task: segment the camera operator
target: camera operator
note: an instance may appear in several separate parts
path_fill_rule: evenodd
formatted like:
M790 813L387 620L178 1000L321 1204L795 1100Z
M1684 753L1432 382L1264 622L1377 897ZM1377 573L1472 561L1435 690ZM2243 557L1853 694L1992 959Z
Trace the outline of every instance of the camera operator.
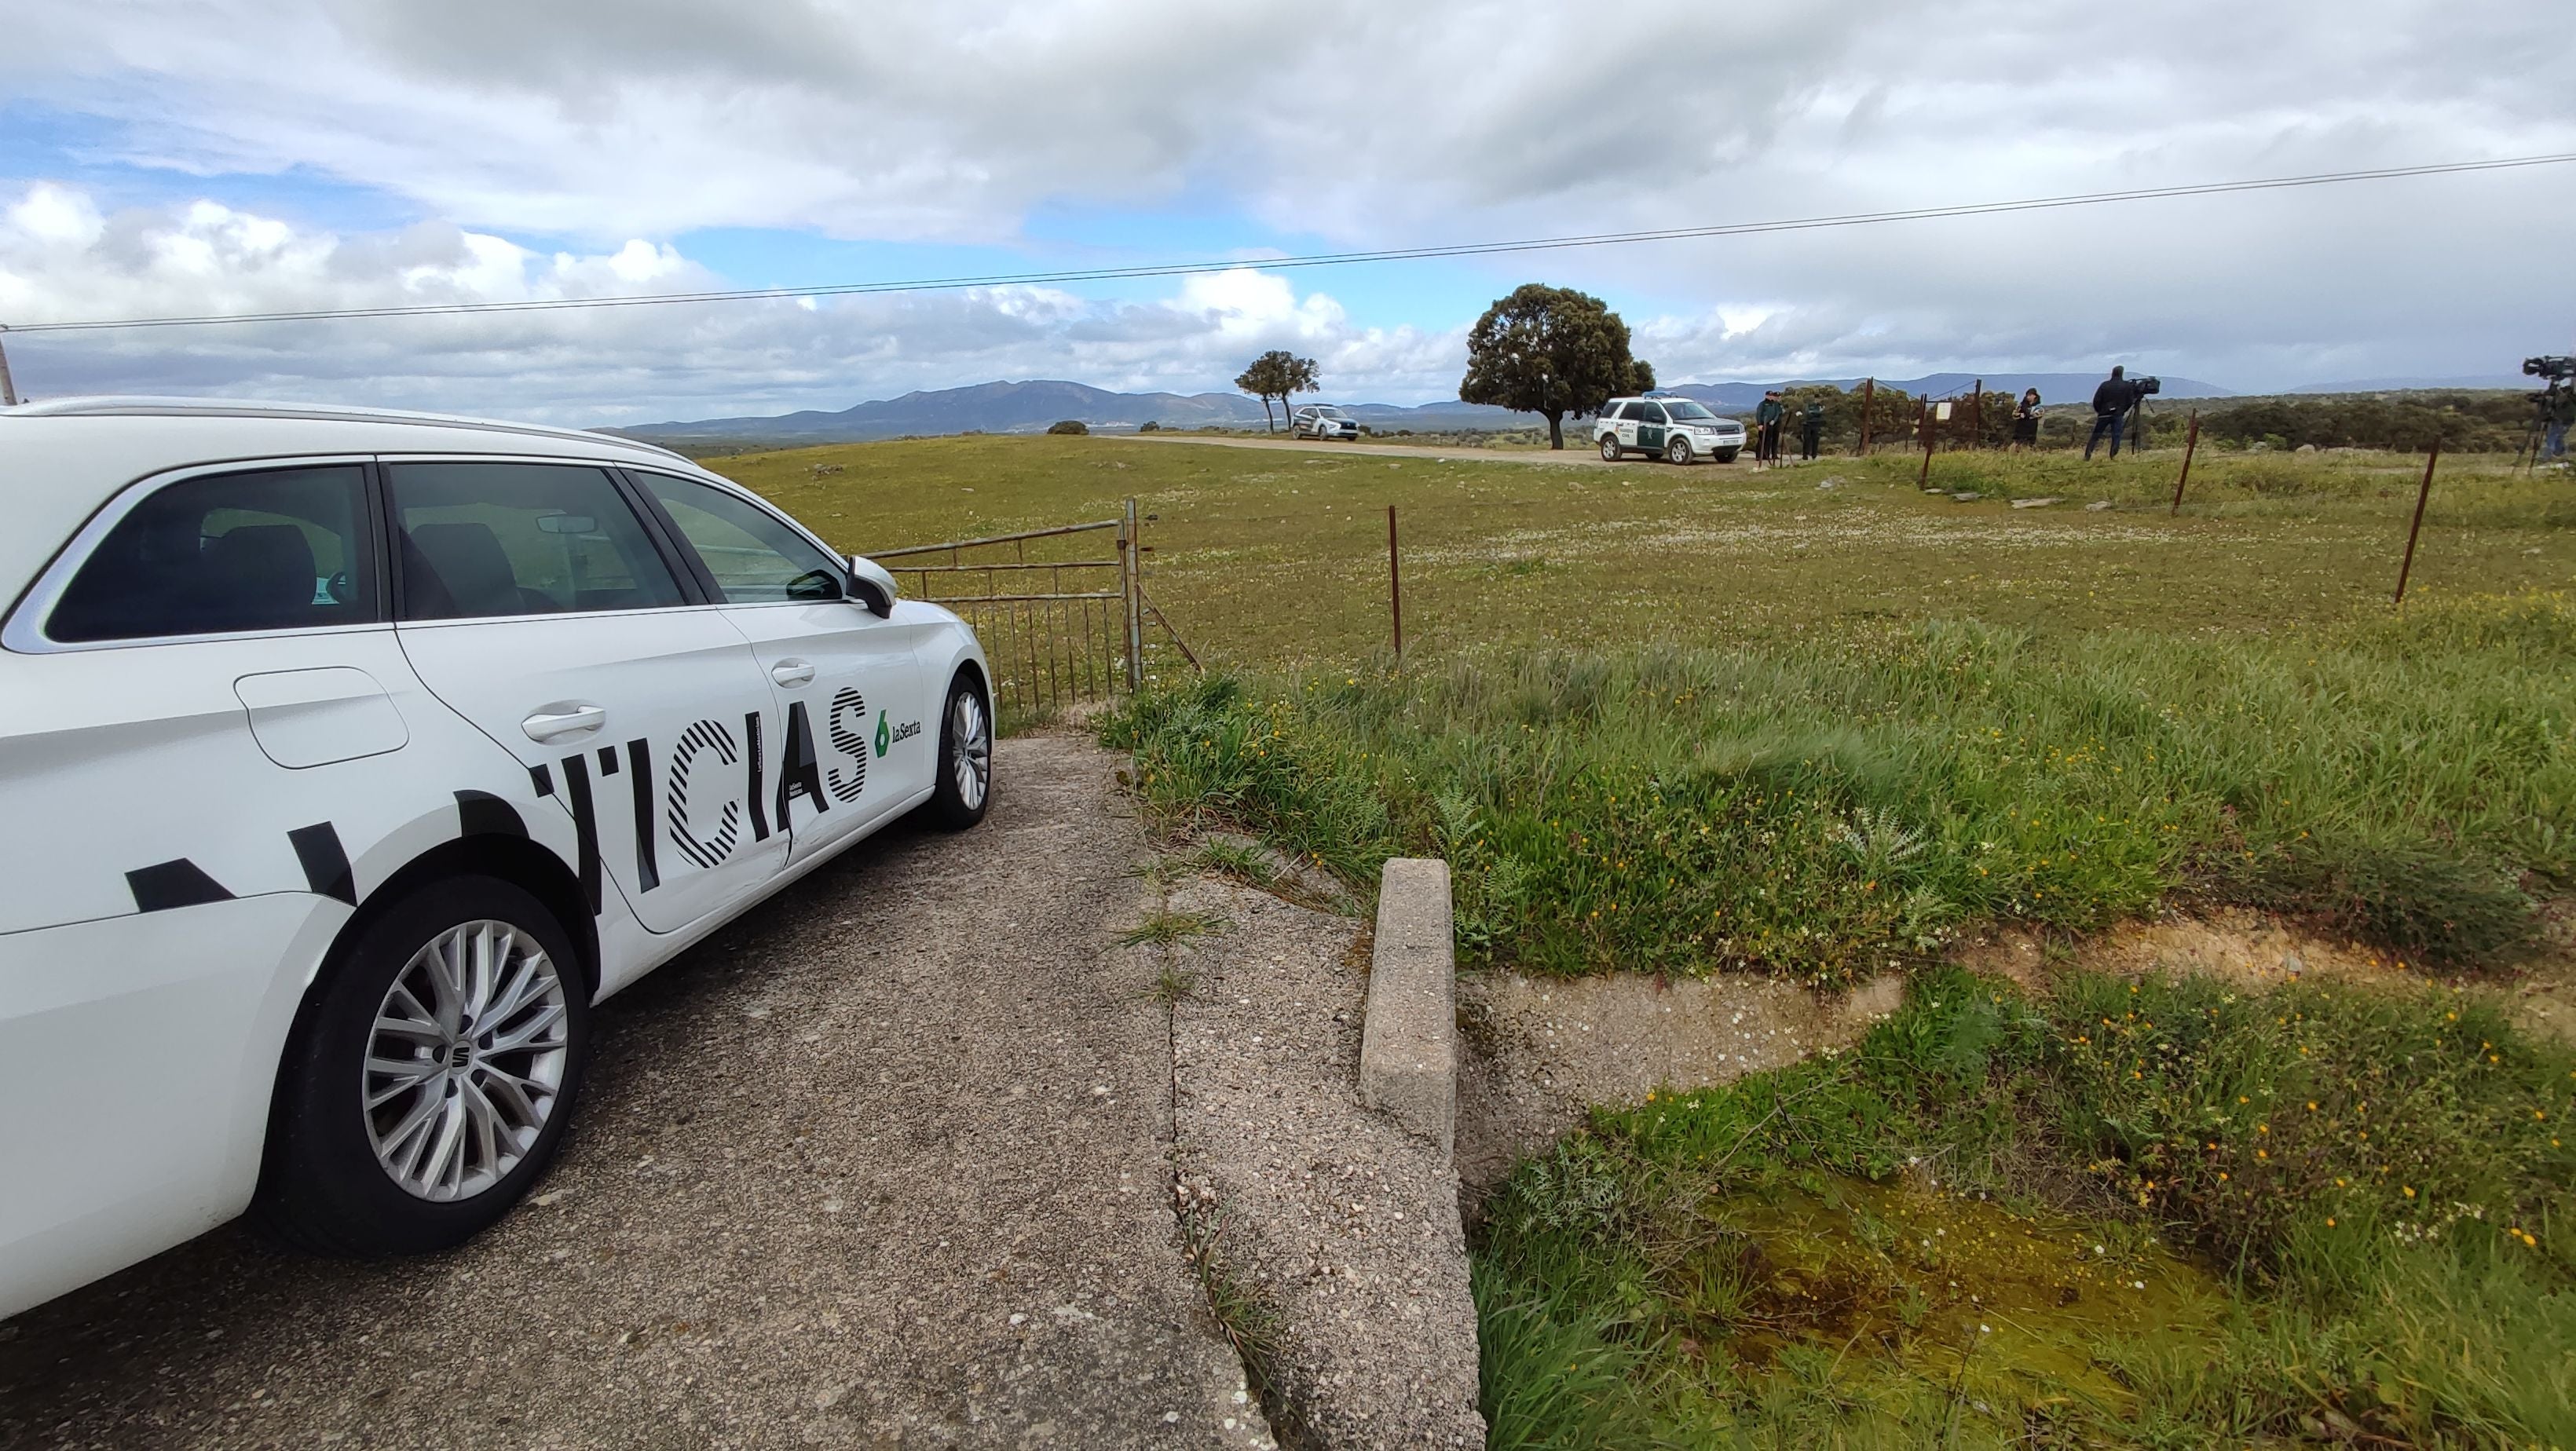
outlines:
M2124 365L2114 365L2106 381L2098 387L2092 401L2096 421L2083 455L2088 461L2106 432L2110 439L2110 457L2116 459L2120 451L2124 429L2129 413L2137 404L2142 394L2136 385L2127 380Z
M2542 407L2545 424L2543 456L2554 461L2563 458L2566 451L2566 438L2571 423L2576 423L2576 387L2565 381L2553 381L2543 396Z

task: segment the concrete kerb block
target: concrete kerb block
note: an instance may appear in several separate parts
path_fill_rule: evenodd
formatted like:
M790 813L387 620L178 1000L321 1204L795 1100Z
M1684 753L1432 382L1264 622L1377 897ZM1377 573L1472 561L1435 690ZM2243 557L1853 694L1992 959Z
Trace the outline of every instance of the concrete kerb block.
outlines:
M1360 1062L1359 1098L1365 1107L1388 1113L1409 1130L1439 1144L1444 1159L1453 1153L1457 1095L1458 1049L1455 1019L1452 907L1448 866L1439 859L1390 859L1382 872Z

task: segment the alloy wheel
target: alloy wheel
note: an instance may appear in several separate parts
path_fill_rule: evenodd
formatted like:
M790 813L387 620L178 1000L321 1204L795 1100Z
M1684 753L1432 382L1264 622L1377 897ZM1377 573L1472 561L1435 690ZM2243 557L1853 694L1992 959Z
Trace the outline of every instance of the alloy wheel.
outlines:
M535 936L507 922L485 919L453 926L422 946L393 978L370 1029L360 1091L370 1142L384 1171L409 1194L437 1203L468 1199L489 1190L526 1158L560 1101L570 1048L566 982Z
M982 700L972 689L958 690L951 707L950 735L954 745L954 779L960 804L970 812L982 808L989 786L992 744Z

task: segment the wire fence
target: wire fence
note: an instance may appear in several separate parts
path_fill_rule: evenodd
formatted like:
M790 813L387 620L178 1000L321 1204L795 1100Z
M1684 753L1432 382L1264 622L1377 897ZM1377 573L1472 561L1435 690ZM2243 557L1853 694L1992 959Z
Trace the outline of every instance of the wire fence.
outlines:
M903 594L949 607L975 629L987 654L996 709L1008 724L1046 719L1075 704L1104 701L1141 687L1145 675L1148 619L1194 669L1198 662L1144 592L1145 563L1135 502L1131 498L1118 518L878 551L867 556L893 573Z

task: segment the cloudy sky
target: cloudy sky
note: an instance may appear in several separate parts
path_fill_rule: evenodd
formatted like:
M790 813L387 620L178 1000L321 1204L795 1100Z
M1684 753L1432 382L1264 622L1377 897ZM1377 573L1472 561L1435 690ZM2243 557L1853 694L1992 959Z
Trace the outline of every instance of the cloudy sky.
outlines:
M1612 8L1527 0L1310 0L1290 8L1160 0L763 0L136 0L84 5L0 2L0 324L358 305L611 295L1226 260L1240 269L1184 279L545 313L82 334L11 333L6 343L22 392L159 391L366 401L591 423L823 407L996 378L1064 377L1117 389L1223 390L1252 354L1279 345L1320 359L1329 396L1409 403L1454 396L1466 328L1491 299L1529 279L1588 289L1624 313L1666 381L2092 369L2112 360L2246 390L2329 380L2511 374L2527 352L2576 350L2576 165L1830 231L1338 268L1264 269L1265 257L1734 222L2576 150L2576 32L2562 0L2268 0L2138 6L1837 1Z

